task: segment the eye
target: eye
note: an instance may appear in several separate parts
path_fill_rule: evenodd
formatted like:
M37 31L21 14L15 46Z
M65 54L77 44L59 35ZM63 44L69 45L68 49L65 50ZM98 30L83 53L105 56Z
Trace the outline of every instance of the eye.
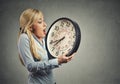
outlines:
M38 21L39 24L43 23L41 22L43 21Z

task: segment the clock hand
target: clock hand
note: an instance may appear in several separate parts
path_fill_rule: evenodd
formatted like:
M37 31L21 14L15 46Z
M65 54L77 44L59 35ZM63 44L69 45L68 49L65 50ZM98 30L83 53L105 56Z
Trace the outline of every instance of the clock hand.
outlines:
M51 40L50 44L51 44L55 43L64 38L63 36L61 39L54 40L56 41Z
M52 44L58 41L58 40L53 41L52 39L50 43L51 44Z
M65 36L63 37L56 42L57 43L53 45L55 46L56 45L65 38Z

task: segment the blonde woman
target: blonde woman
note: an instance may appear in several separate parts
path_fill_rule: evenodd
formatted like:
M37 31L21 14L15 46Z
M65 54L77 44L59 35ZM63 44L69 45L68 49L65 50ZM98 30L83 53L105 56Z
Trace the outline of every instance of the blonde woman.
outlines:
M53 76L52 70L55 68L59 67L62 63L66 63L70 61L72 59L73 55L67 57L64 55L54 59L49 59L47 53L45 46L44 38L46 35L46 28L47 26L44 20L44 16L43 16L42 12L36 9L27 9L21 14L20 19L20 28L18 40L18 50L20 58L20 59L23 64L27 69L29 73L28 80L28 84L56 84L54 79Z

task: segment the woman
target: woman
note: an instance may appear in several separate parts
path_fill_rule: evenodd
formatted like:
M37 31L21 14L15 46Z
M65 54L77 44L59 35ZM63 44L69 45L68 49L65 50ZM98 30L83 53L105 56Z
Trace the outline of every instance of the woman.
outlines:
M59 67L62 63L66 63L70 61L72 59L73 55L67 57L64 55L60 56L57 58L53 59L49 59L47 53L45 46L44 38L46 35L46 26L47 26L45 22L44 23L44 18L43 13L36 9L28 9L24 11L23 12L20 17L20 28L18 40L18 50L20 58L20 59L29 72L28 80L28 84L55 84L55 82L53 76L52 69Z

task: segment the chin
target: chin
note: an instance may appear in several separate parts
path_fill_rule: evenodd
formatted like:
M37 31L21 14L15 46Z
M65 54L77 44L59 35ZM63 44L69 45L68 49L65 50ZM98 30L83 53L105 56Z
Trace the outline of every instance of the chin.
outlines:
M47 35L43 34L41 34L36 36L39 38L43 38Z
M42 35L44 36L41 36L41 38L45 38L46 35Z

